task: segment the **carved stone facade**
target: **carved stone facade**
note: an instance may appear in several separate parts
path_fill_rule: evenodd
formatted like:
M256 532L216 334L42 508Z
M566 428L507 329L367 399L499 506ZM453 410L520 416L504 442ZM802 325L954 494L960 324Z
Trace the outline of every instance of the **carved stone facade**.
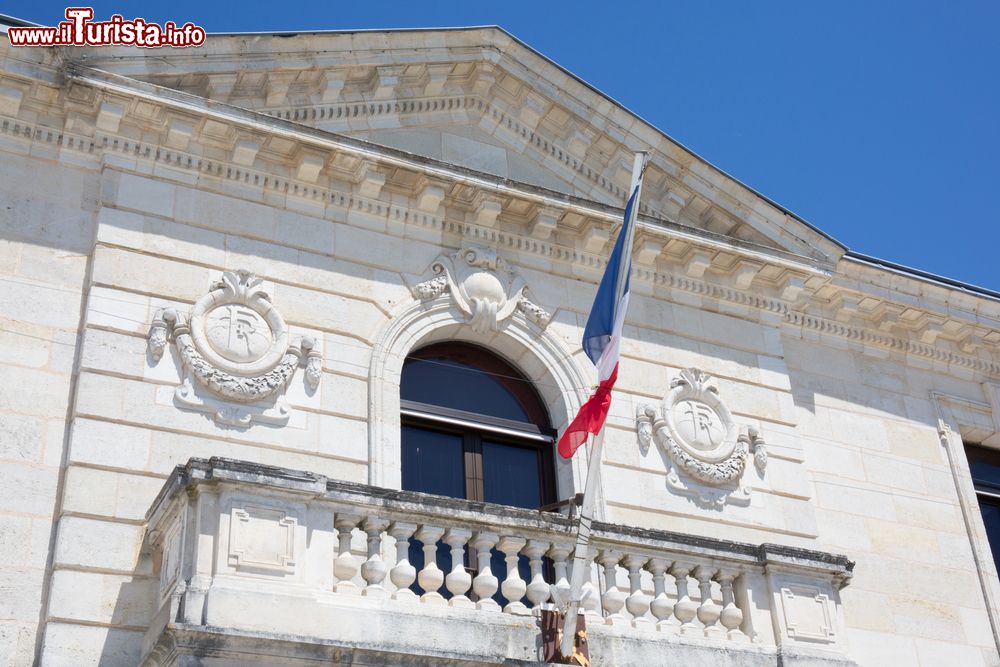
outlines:
M593 389L594 370L580 348L582 330L621 219L633 150L650 151L635 241L630 307L601 463L588 622L599 664L654 664L670 651L697 665L1000 665L1000 589L962 442L1000 447L1000 298L991 292L907 271L856 253L723 173L498 28L214 36L203 51L11 48L0 33L0 496L0 667L171 664L258 660L269 664L450 663L463 636L465 665L534 660L538 626L527 613L557 600L569 562L566 521L532 512L409 494L402 489L400 375L408 354L430 344L454 339L490 348L529 378L560 431ZM572 498L587 477L587 459L554 462L558 498ZM432 555L440 539L460 568L418 567L406 561L411 538ZM483 599L496 585L515 599L506 612ZM419 604L407 585L421 577L433 594ZM465 551L476 557L476 574L465 572Z
M311 390L316 391L322 376L322 360L313 337L303 336L293 342L283 319L262 288L262 280L250 272L241 270L223 273L222 280L212 285L211 291L196 302L188 320L174 308L157 310L148 335L149 354L158 363L172 335L186 377L173 393L178 406L213 414L216 422L222 425L244 428L255 422L281 425L288 421L289 408L283 394L298 367L305 365L305 380Z
M755 428L739 429L710 376L697 369L687 369L671 382L671 391L663 398L661 414L650 405L640 405L637 410L637 429L640 445L647 450L653 440L666 452L670 462L666 483L671 490L689 496L706 505L720 507L727 503L747 505L750 501L750 486L742 482L748 457L752 454L756 470L762 477L766 469L767 457L764 440Z
M477 333L498 331L505 321L517 311L543 329L552 318L549 313L526 297L527 285L508 265L495 249L471 246L449 254L440 256L431 266L430 272L437 275L417 284L413 289L414 297L423 300L436 298L445 293L449 295L455 305L464 315L469 326Z

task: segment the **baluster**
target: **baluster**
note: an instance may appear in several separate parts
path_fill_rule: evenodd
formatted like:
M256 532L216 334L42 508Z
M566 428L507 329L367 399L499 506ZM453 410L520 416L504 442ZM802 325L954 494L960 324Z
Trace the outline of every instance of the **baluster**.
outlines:
M437 543L444 534L444 529L430 526L422 525L415 536L423 545L424 561L424 566L419 572L417 576L418 585L426 592L420 597L420 602L436 604L446 604L445 600L438 590L444 582L444 574L436 563Z
M362 530L367 534L367 560L361 565L361 573L367 584L362 594L368 596L381 597L386 595L385 588L381 585L388 571L387 567L381 556L382 532L387 528L389 521L381 518L366 517L362 522Z
M633 618L633 624L636 628L651 629L651 623L645 616L650 606L650 598L642 591L641 582L641 569L646 563L648 558L631 554L625 558L624 565L629 570L630 593L626 600L626 608Z
M414 592L409 588L416 579L416 571L413 565L408 560L409 539L416 530L416 525L411 523L393 522L389 529L389 533L396 541L396 564L390 572L390 579L396 589L392 595L392 599L412 600L416 597Z
M360 589L353 580L359 569L359 565L351 550L352 532L360 520L360 516L337 513L334 524L338 532L338 554L334 562L334 573L338 580L334 587L335 591L339 593L359 593Z
M531 539L527 543L523 553L529 558L531 580L526 589L528 599L532 604L532 609L540 609L541 604L548 600L550 593L550 588L548 583L544 581L544 577L542 569L542 557L551 546L549 542Z
M507 575L501 586L501 591L504 597L508 600L508 604L503 608L505 612L515 614L529 614L527 607L521 602L521 598L525 596L527 586L520 576L518 569L519 553L526 543L525 539L509 536L505 536L500 539L498 546L499 550L504 553L507 570Z
M471 531L466 529L450 528L444 536L444 540L451 549L451 559L452 569L448 574L445 581L447 589L453 594L449 602L451 606L473 608L473 604L466 594L472 583L472 578L465 568L464 547L471 536Z
M704 625L704 636L711 638L723 638L723 632L717 624L720 616L721 608L712 598L711 587L712 579L716 572L714 568L699 565L692 573L698 581L701 595L701 602L697 609L698 620Z
M567 545L553 545L546 554L552 559L555 572L555 582L550 588L551 601L560 609L569 602L570 592L571 586L568 577L568 564L567 559L573 548Z
M478 572L472 583L473 589L478 599L476 605L477 609L492 611L500 611L499 604L491 597L497 593L500 581L493 574L491 570L491 551L499 539L497 534L488 532L477 532L470 545L477 550Z
M717 577L721 587L723 602L723 606L720 616L721 623L726 629L728 639L738 641L747 641L749 637L740 629L743 619L743 611L736 605L733 584L738 573L727 570L720 570Z
M592 624L603 622L601 607L601 598L598 587L594 584L593 570L594 550L588 548L585 559L580 566L585 567L584 581L581 592L581 604L587 617L588 622ZM575 551L574 553L573 567L576 567Z
M622 556L620 552L609 550L602 550L598 557L598 562L604 567L605 581L605 590L602 600L602 605L606 614L605 623L611 625L622 623L624 619L620 613L625 603L625 595L617 587L617 572L616 567Z
M692 568L689 564L676 563L669 570L675 578L677 593L677 601L674 605L674 615L680 625L679 630L681 634L702 634L700 629L693 621L697 613L698 605L690 599L688 588L688 576Z
M668 632L677 630L677 626L668 622L673 613L673 606L668 597L665 590L665 574L669 566L669 561L662 558L652 558L646 565L648 571L652 572L654 585L654 597L650 604L650 611L657 620L657 629Z
M603 619L601 613L601 602L597 587L589 579L583 583L581 595L582 599L581 602L589 623L601 622ZM591 564L588 562L588 570Z

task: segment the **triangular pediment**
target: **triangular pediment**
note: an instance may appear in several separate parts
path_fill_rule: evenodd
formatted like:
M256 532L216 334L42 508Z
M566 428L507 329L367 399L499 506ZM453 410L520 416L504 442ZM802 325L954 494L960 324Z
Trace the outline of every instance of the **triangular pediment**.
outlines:
M843 246L754 191L721 172L627 110L500 29L489 27L470 29L308 33L292 35L213 35L199 52L173 52L154 59L138 57L126 50L106 49L87 54L90 66L326 131L390 147L457 166L615 206L624 204L635 150L649 150L651 158L644 182L642 214L830 264L844 252Z

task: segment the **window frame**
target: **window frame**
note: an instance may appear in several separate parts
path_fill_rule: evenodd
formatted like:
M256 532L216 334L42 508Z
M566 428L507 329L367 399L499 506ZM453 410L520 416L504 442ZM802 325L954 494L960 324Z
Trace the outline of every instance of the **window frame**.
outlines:
M485 481L482 443L484 439L500 443L535 450L538 462L540 507L556 502L558 494L553 451L558 431L550 427L547 408L530 380L503 358L486 348L473 344L455 341L434 343L411 353L404 362L403 371L410 358L421 359L419 355L451 350L464 355L483 355L483 367L502 367L514 379L525 383L524 396L530 388L530 397L537 405L527 412L537 411L545 421L545 425L524 421L514 420L412 400L400 398L400 428L409 426L463 437L464 464L467 500L485 503ZM476 370L483 373L492 372L476 366Z
M976 494L1000 501L1000 450L978 444L964 442L966 457L969 464L970 474ZM996 482L976 477L972 472L974 463L983 463L998 467L998 478Z

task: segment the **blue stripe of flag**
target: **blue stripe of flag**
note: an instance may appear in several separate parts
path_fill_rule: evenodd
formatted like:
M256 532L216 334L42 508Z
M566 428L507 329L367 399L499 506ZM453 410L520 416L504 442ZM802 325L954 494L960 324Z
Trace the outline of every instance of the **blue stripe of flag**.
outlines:
M628 202L625 211L624 221L596 295L584 332L582 346L584 351L591 360L596 365L611 338L619 304L615 302L618 292L616 283L620 272L619 268L622 262L628 262L628 268L625 272L625 286L622 294L627 293L629 288L629 278L631 263L631 251L624 248L625 240L628 236L627 227L631 222L631 212L638 188L635 189Z

